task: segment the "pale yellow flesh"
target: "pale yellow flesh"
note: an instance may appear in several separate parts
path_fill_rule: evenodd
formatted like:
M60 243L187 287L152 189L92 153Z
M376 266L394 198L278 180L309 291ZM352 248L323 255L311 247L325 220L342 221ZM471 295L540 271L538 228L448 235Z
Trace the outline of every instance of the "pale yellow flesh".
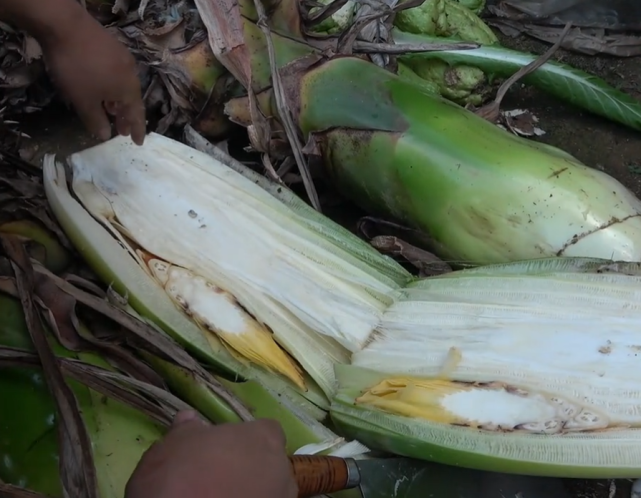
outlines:
M425 379L406 377L387 379L367 390L356 400L356 404L370 405L391 413L435 422L489 430L519 431L535 433L555 434L608 428L610 424L606 414L595 411L590 407L544 392L529 391L502 384L478 384L454 382L437 379Z
M302 372L292 359L276 343L270 331L242 308L233 296L192 272L153 257L145 257L150 273L163 288L174 302L202 328L209 333L214 333L228 346L241 357L270 370L284 375L302 389L306 390Z

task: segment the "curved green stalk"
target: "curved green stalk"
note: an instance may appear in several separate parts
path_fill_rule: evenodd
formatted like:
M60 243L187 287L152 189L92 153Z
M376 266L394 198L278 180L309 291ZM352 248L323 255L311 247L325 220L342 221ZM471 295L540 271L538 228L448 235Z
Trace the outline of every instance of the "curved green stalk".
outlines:
M568 65L555 62L547 62L535 71L522 78L522 82L539 88L562 100L587 110L595 114L641 131L641 101L611 86L601 79ZM470 50L430 52L403 55L399 60L408 62L424 60L439 59L451 64L463 64L477 67L490 76L508 77L523 67L537 59L537 56L493 45L486 45L479 48ZM395 43L421 43L438 42L442 43L445 39L407 33L398 29L393 29Z

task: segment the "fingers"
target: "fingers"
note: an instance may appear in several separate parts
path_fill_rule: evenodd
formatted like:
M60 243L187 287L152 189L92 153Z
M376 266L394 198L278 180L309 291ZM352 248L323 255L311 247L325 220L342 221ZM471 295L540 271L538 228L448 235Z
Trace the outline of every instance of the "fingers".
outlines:
M177 413L172 423L172 428L188 423L194 422L198 422L204 425L210 425L205 421L204 421L200 415L196 411L190 410L186 410Z
M110 140L111 136L111 125L104 109L101 103L90 100L78 102L75 103L76 112L88 130L102 141Z
M277 421L269 419L260 419L253 422L252 423L265 439L268 444L276 451L282 451L286 444L286 436L281 426Z
M140 99L136 99L133 103L119 102L109 102L105 103L105 107L110 114L114 115L116 129L118 134L124 136L131 136L132 139L138 146L143 144L146 132L145 111L144 105Z
M142 145L144 141L146 130L145 109L142 100L137 100L132 104L128 105L125 109L123 114L125 117L128 124L132 140L138 145Z
M197 431L203 438L207 433L211 436L220 437L221 431L228 433L237 433L235 437L241 439L246 438L257 443L262 440L265 447L272 453L276 454L284 451L286 444L286 437L284 432L278 422L270 419L259 419L251 422L226 424L216 426L203 419L199 413L195 411L182 411L177 413L172 423L170 430L177 437L179 432L183 435ZM202 432L204 428L206 432Z

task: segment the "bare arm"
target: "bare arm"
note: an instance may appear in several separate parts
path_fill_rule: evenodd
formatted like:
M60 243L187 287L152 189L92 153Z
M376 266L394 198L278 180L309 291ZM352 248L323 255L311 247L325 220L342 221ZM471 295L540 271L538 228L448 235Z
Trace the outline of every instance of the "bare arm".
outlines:
M29 33L40 42L55 42L60 37L72 30L74 25L84 17L89 15L81 5L74 0L0 0L0 19L10 22Z
M143 144L146 129L145 114L135 61L127 49L99 23L75 0L0 0L0 19L7 21L28 32L40 43L51 79L57 85L61 92L73 105L81 119L92 133L104 140L109 139L112 134L107 112L113 116L117 132L121 135L130 135L136 144Z

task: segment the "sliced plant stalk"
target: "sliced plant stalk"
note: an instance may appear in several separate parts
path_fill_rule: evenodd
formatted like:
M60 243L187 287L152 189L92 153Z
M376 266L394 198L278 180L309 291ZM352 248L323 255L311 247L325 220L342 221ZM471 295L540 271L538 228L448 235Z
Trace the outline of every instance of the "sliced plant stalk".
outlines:
M625 427L587 432L568 432L550 435L520 427L515 430L493 428L489 425L479 428L455 424L462 420L485 415L494 415L488 420L496 420L498 414L505 418L506 409L515 407L512 402L524 394L516 389L512 395L500 386L496 390L470 387L460 390L450 389L449 407L462 400L455 417L451 411L445 412L434 404L423 407L420 416L403 415L389 402L385 411L364 399L363 393L389 378L380 373L341 364L336 370L341 388L331 408L332 419L342 434L355 438L372 448L410 457L431 460L447 464L483 470L530 475L555 476L569 478L633 478L641 475L637 462L641 456L641 431ZM528 392L534 399L518 400L514 413L522 415L521 408L545 415L555 406L542 396ZM408 401L423 394L412 390L401 395ZM508 421L527 419L521 416ZM470 396L464 400L460 392ZM418 378L404 378L409 382Z
M63 166L55 162L53 156L46 156L43 166L44 184L50 206L63 229L83 257L101 279L110 283L114 291L128 298L128 302L142 318L150 321L176 340L194 355L223 374L238 379L254 378L257 372L233 358L219 339L212 334L206 334L188 317L178 309L164 290L151 277L126 248L117 241L107 229L99 224L70 194L68 190ZM308 389L303 395L319 407L328 407L327 397L320 391L311 378L305 378ZM268 384L279 394L294 394L290 384L273 375L265 375L261 381Z
M145 313L144 318L156 324L199 357L236 381L224 381L227 387L249 405L257 416L266 416L281 421L285 426L288 448L293 451L307 445L325 444L341 439L319 422L325 418L321 408L328 409L329 404L312 379L306 376L307 391L302 393L274 375L244 364L234 359L216 337L205 338L202 330L173 304L169 297L116 239L73 199L67 189L63 167L49 156L44 163L44 182L51 207L70 239L104 281L111 282L114 290L128 297L128 301L138 314ZM194 383L193 377L176 366L153 357L146 357L174 390L213 421L228 422L238 421L238 416L204 385ZM346 440L332 446L334 452L343 447L354 449ZM242 382L242 378L255 380Z
M337 366L340 389L332 408L332 418L350 435L371 446L412 456L484 469L570 477L635 477L641 474L635 463L641 451L641 415L638 409L641 344L636 331L641 320L641 275L601 272L596 260L580 259L573 264L576 271L562 271L572 263L561 259L524 264L498 265L499 271L492 275L492 269L461 271L412 283L403 290L397 302L387 310L369 345L353 356L351 366ZM394 426L398 441L381 437L378 442L371 432ZM402 446L402 436L411 438L413 445Z
M342 244L335 244L323 236L323 225L310 229L307 224L298 222L299 215L238 173L202 153L159 135L150 135L142 149L126 139L117 139L70 157L74 172L73 187L84 206L134 253L138 247L167 262L193 272L234 296L249 313L272 330L274 336L330 396L334 383L332 365L348 357L347 350L356 351L365 343L399 286L395 281L368 266L359 253L359 244L366 244L353 236ZM396 263L381 256L378 263L396 268ZM304 340L312 347L304 349L295 345ZM305 325L290 333L297 321ZM371 258L370 248L364 251L367 259ZM397 275L408 275L398 267ZM329 348L324 347L328 341L336 343Z

